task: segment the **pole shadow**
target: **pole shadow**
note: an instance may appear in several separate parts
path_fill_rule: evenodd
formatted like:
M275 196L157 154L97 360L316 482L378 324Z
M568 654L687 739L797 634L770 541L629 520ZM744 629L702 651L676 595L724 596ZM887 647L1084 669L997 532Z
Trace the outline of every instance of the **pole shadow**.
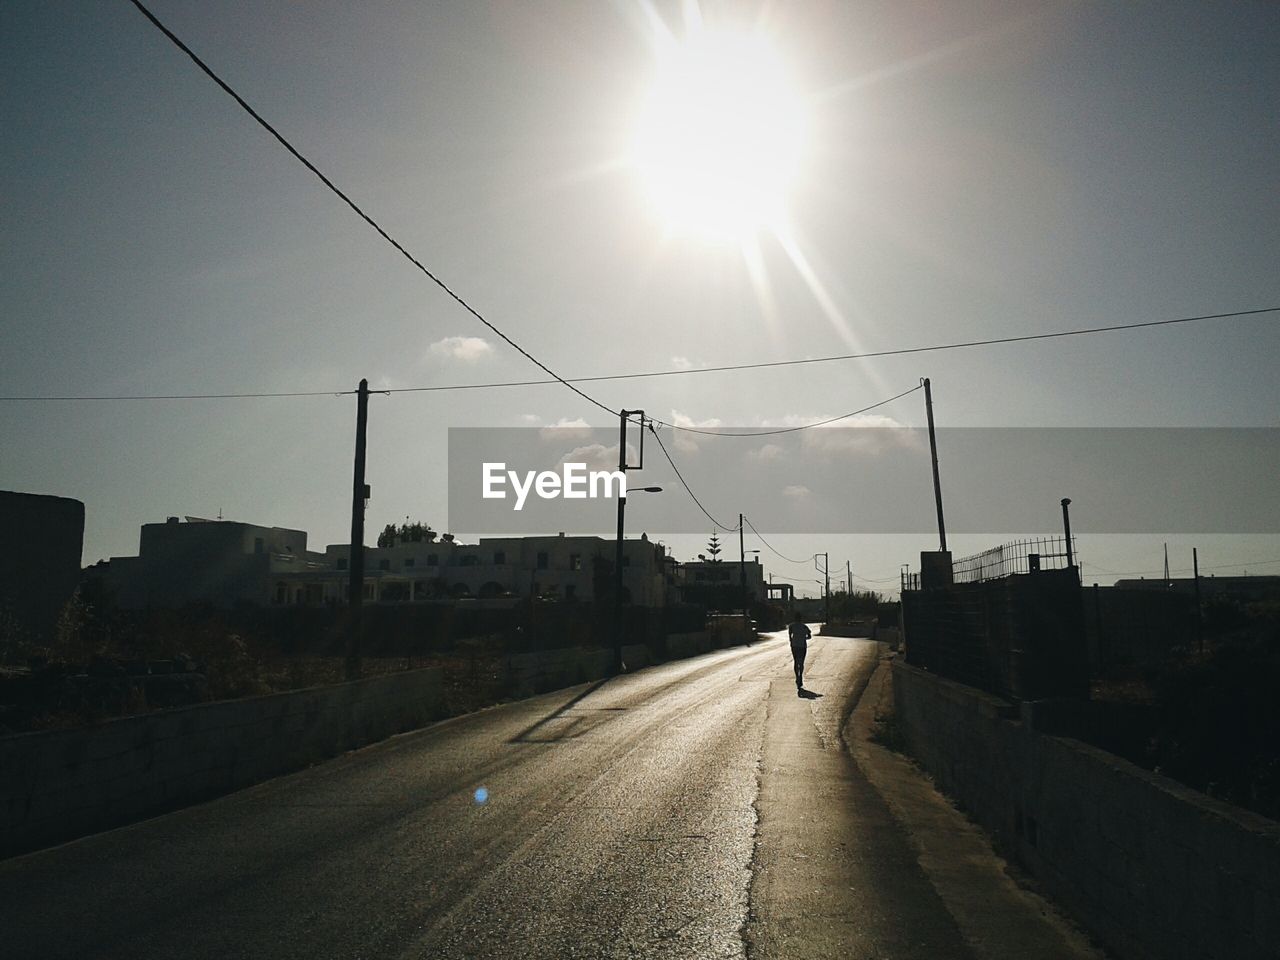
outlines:
M608 716L582 716L567 718L572 721L559 730L547 731L547 727L562 719L566 719L565 715L592 694L608 683L611 678L606 677L592 683L568 701L551 713L532 724L509 739L507 743L544 743L555 742L580 736L609 719ZM595 708L599 714L608 714L624 711L624 707Z

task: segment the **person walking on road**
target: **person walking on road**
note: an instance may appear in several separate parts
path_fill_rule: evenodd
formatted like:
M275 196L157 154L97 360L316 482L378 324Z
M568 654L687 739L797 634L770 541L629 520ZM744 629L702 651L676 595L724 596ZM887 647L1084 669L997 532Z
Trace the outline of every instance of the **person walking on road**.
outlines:
M812 633L802 619L798 611L789 627L789 634L791 649L793 657L797 691L803 691L803 671L807 650L807 642Z

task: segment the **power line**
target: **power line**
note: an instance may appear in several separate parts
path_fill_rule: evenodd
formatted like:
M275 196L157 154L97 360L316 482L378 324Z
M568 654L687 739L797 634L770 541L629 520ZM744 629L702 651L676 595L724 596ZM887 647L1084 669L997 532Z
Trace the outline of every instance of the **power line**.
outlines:
M1100 567L1096 564L1090 564L1090 569L1097 572L1113 576L1126 577L1145 575L1161 578L1164 571L1160 569L1150 569L1130 571L1115 571ZM1241 568L1247 568L1251 566L1260 566L1280 563L1280 557L1276 559L1248 561L1211 565L1201 565L1200 570L1207 570ZM1170 573L1193 573L1192 568L1172 568Z
M757 437L791 433L822 426L859 415L902 398L922 388L921 384L893 396L857 410L835 417L798 426L758 431L719 431L693 427L679 426L651 418L652 422L686 432L712 436L743 437Z
M256 398L321 397L336 397L355 394L355 390L334 390L328 391L264 392L233 393L144 395L58 396L0 396L0 401L9 402L31 401L70 402L111 401L150 401L247 399Z
M727 532L737 532L741 526L729 526L718 521L703 505L686 481L666 448L657 432L650 425L650 431L655 438L661 450L683 486L695 503L707 518L717 527Z
M797 564L806 563L813 559L813 556L808 557L801 560L791 558L783 554L770 544L759 532L751 522L749 518L744 516L744 520L746 524L760 541L771 551L780 558L788 562Z
M607 412L614 413L609 407L566 380L514 341L427 267L356 203L250 105L191 49L167 27L139 0L129 0L133 5L204 73L211 79L292 155L318 178L324 185L439 288L493 333L551 377L590 403Z
M730 364L607 375L568 378L571 383L583 383L737 371L876 358L1052 339L1221 319L1239 318L1280 311L1280 305L1266 308L1077 329L903 348L810 358ZM534 386L560 382L556 380L526 380L475 384L442 385L400 388L390 392L427 392L447 390Z
M896 582L900 582L900 576L897 575L883 578L866 578L854 573L852 575L854 579L862 581L863 583L878 584Z
M435 392L526 387L559 384L572 384L760 369L948 350L1082 335L1099 332L1118 331L1215 319L1236 318L1280 311L1280 306L1261 309L1038 334L822 357L748 363L726 364L685 369L660 370L608 375L560 378L502 381L461 384L444 384L394 388L378 391L383 394ZM77 396L0 396L0 401L99 401L132 400L232 399L270 397L323 396L350 394L350 390L266 392L204 394Z

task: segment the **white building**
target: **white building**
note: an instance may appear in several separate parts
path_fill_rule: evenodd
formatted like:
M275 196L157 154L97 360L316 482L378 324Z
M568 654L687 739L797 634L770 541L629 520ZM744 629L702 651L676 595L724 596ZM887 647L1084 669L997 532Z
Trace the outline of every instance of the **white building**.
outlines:
M595 536L567 536L563 535L481 539L476 545L440 539L413 541L397 539L393 546L364 548L364 599L369 602L417 602L460 598L537 597L588 602L611 591L616 541ZM278 571L273 591L273 602L317 604L346 602L349 579L349 546L344 544L327 547L321 569ZM623 542L623 596L626 601L643 606L664 606L672 563L666 556L664 547L643 537Z

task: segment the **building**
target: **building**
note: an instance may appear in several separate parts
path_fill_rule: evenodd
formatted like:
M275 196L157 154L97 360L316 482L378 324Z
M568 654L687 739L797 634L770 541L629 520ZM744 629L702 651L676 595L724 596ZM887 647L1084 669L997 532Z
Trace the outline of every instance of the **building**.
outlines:
M306 532L234 521L170 517L163 523L151 523L141 526L139 552L137 557L114 557L96 568L119 605L126 608L175 607L198 601L225 607L240 603L263 604L306 599L278 593L284 575L322 569L327 557L308 551Z
M743 564L736 561L695 561L679 564L676 580L682 601L727 609L736 609L742 606L742 579L745 575L746 593L750 603L763 603L767 598L767 586L762 565L757 558Z
M474 545L432 536L416 541L398 539L392 546L364 548L364 598L367 602L410 603L452 599L536 596L549 599L589 602L612 594L616 541L595 536L558 535L511 538L484 538ZM273 581L272 603L345 603L349 584L349 545L329 545L318 568L281 569ZM667 601L671 563L663 547L643 537L624 541L623 568L623 600L643 606L663 606Z
M30 640L44 643L52 638L60 613L79 583L82 556L85 512L83 502L56 496L0 491L0 640Z
M114 557L94 568L122 608L177 607L196 602L225 607L243 603L262 605L332 605L346 602L349 583L349 545L329 545L323 553L308 550L306 532L232 521L169 517L166 522L142 525L138 557ZM390 546L364 548L364 600L375 604L477 598L536 597L585 602L612 596L615 540L591 536L555 536L481 539L477 544L459 544L450 536L430 533L418 540L398 539ZM643 537L623 542L623 600L646 607L666 604L673 565L663 547Z
M1270 575L1256 576L1217 576L1209 575L1200 577L1198 587L1201 599L1222 598L1245 602L1251 602L1280 597L1280 576ZM1114 588L1121 590L1140 590L1194 595L1197 590L1196 578L1121 579L1114 582Z

